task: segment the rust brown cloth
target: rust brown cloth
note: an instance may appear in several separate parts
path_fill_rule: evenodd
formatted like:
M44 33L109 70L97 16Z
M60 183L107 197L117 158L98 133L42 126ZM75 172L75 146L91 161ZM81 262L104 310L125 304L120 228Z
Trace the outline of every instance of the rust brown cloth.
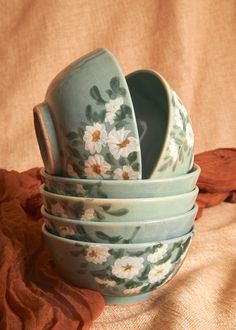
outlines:
M0 170L0 330L32 330L53 329L57 330L90 329L93 320L97 318L104 309L104 298L98 293L90 290L80 289L68 284L56 275L41 234L42 219L40 219L39 209L41 204L39 193L40 178L38 169L34 169L21 173L13 171Z
M201 216L203 208L210 207L218 204L224 201L229 202L236 203L236 148L220 148L214 150L201 153L195 156L195 161L201 168L201 174L197 183L200 190L197 201L199 207L198 218Z

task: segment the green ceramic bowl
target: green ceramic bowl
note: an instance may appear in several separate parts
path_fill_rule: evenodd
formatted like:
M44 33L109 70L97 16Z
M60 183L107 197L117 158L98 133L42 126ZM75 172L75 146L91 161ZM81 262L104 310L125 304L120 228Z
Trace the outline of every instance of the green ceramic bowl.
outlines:
M43 184L40 189L44 204L46 210L50 213L57 216L74 219L82 220L105 221L131 221L148 220L174 216L182 214L189 211L193 208L199 189L196 187L193 191L186 193L172 196L151 198L125 199L110 199L78 197L60 195L48 192L44 188Z
M140 179L142 176L140 144L134 109L125 77L116 59L111 52L105 49L98 49L73 62L57 75L48 87L44 102L34 108L34 121L36 134L42 157L48 173L55 175L60 175L90 179L122 179L124 164L127 168L133 179Z
M155 242L135 244L107 244L75 241L59 237L49 233L44 225L42 230L57 269L63 278L75 285L81 288L86 288L99 291L104 295L107 303L135 303L145 299L149 296L150 292L170 281L180 268L191 242L193 234L193 230L183 236L169 240L160 241L156 240Z
M73 220L54 216L47 213L44 207L42 206L41 211L45 221L48 230L55 235L66 238L75 240L102 243L123 243L121 244L152 242L156 240L165 240L181 236L189 232L192 227L198 208L196 203L194 208L188 212L174 217L153 220L126 222L98 222L77 220Z
M82 197L111 198L138 198L157 197L161 197L186 193L191 191L195 188L197 180L200 174L200 167L196 164L191 171L184 175L172 178L148 180L92 180L69 178L48 175L43 168L40 172L45 183L45 190L58 194Z
M179 98L166 81L159 73L151 70L139 70L126 76L126 78L134 106L139 132L142 157L142 178L145 179L163 178L179 176L189 172L193 165L194 136L190 118L184 106Z

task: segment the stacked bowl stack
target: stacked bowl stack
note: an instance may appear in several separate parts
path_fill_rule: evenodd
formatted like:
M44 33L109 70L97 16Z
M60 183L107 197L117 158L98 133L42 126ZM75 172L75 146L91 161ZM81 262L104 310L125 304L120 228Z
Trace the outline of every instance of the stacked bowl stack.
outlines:
M131 303L146 299L152 291L169 281L180 268L191 242L194 231L193 224L197 211L196 199L198 192L196 184L201 169L193 162L194 141L192 128L188 113L178 97L168 84L158 73L148 70L137 71L125 77L113 55L105 49L99 49L73 63L59 74L50 84L44 102L34 108L34 120L36 133L45 168L41 173L44 180L41 190L43 201L42 211L45 221L42 230L58 270L65 279L80 287L97 290L103 294L107 303Z

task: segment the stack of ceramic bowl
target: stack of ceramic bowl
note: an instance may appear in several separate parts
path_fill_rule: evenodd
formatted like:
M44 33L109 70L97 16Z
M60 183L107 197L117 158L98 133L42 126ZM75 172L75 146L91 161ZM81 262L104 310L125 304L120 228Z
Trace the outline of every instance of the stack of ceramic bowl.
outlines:
M196 184L200 171L199 167L193 163L193 133L188 113L175 93L161 76L153 71L141 70L124 77L118 64L111 53L106 50L101 49L73 63L59 74L49 86L44 103L34 108L35 129L45 167L41 172L45 182L41 189L43 204L42 211L45 221L43 232L58 270L64 278L75 285L100 291L104 296L107 303L127 303L142 301L155 289L166 283L175 275L182 263L190 244L193 234L193 224L197 211L195 202L198 191Z

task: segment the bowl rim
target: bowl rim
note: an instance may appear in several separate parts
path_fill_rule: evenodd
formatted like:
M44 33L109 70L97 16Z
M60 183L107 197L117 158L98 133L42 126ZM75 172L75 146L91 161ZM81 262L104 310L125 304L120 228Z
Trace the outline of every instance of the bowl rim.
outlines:
M116 221L112 222L102 221L87 221L68 218L53 215L47 212L44 205L41 206L41 213L43 217L60 222L60 221L67 222L69 223L67 224L77 224L88 227L126 227L126 226L130 227L134 227L139 225L144 226L151 224L167 222L165 221L170 221L178 220L191 215L195 215L196 216L198 209L199 209L197 203L195 203L192 209L182 214L175 216L168 217L164 218L156 219L145 220L121 222Z
M132 76L139 73L147 73L157 77L161 83L165 91L167 100L168 110L168 115L167 126L164 143L162 149L158 158L156 162L155 166L150 174L149 178L151 178L156 175L157 175L158 170L160 167L166 154L170 141L170 135L172 127L174 123L174 116L172 106L171 97L171 87L162 75L154 70L148 69L139 69L127 75L126 74L126 79L128 79Z
M170 201L174 199L184 199L189 196L197 196L199 191L199 190L198 186L194 186L196 187L191 191L186 193L174 195L159 197L134 198L119 198L121 199L115 198L105 198L83 197L75 196L56 194L45 190L45 184L43 184L39 187L41 195L42 196L54 197L57 201L57 199L65 200L78 201L76 202L82 201L86 201L91 202L109 204L107 203L114 204L130 204L128 203L136 204L142 202L149 203L165 201L166 202L170 200Z
M114 249L124 248L129 249L130 247L135 248L139 248L152 246L158 244L167 244L183 239L190 237L193 237L196 231L195 226L192 226L191 230L187 233L181 236L166 240L158 240L153 242L139 243L120 244L112 243L105 243L87 242L69 239L54 235L48 232L46 228L45 222L42 226L42 231L43 235L48 237L53 240L58 241L64 242L70 245L72 245L76 247L79 246L89 246L87 245L94 246L100 246L102 247L109 246Z
M114 180L92 179L84 179L69 177L64 177L51 175L47 173L44 167L43 166L40 170L40 174L43 178L47 180L51 180L61 182L65 182L77 184L94 184L101 183L104 185L108 185L112 184L119 185L130 185L134 184L138 185L158 183L160 184L164 182L171 182L175 181L178 182L192 177L199 176L201 172L201 167L197 164L195 162L192 168L188 173L178 176L158 179L154 179L124 180Z

